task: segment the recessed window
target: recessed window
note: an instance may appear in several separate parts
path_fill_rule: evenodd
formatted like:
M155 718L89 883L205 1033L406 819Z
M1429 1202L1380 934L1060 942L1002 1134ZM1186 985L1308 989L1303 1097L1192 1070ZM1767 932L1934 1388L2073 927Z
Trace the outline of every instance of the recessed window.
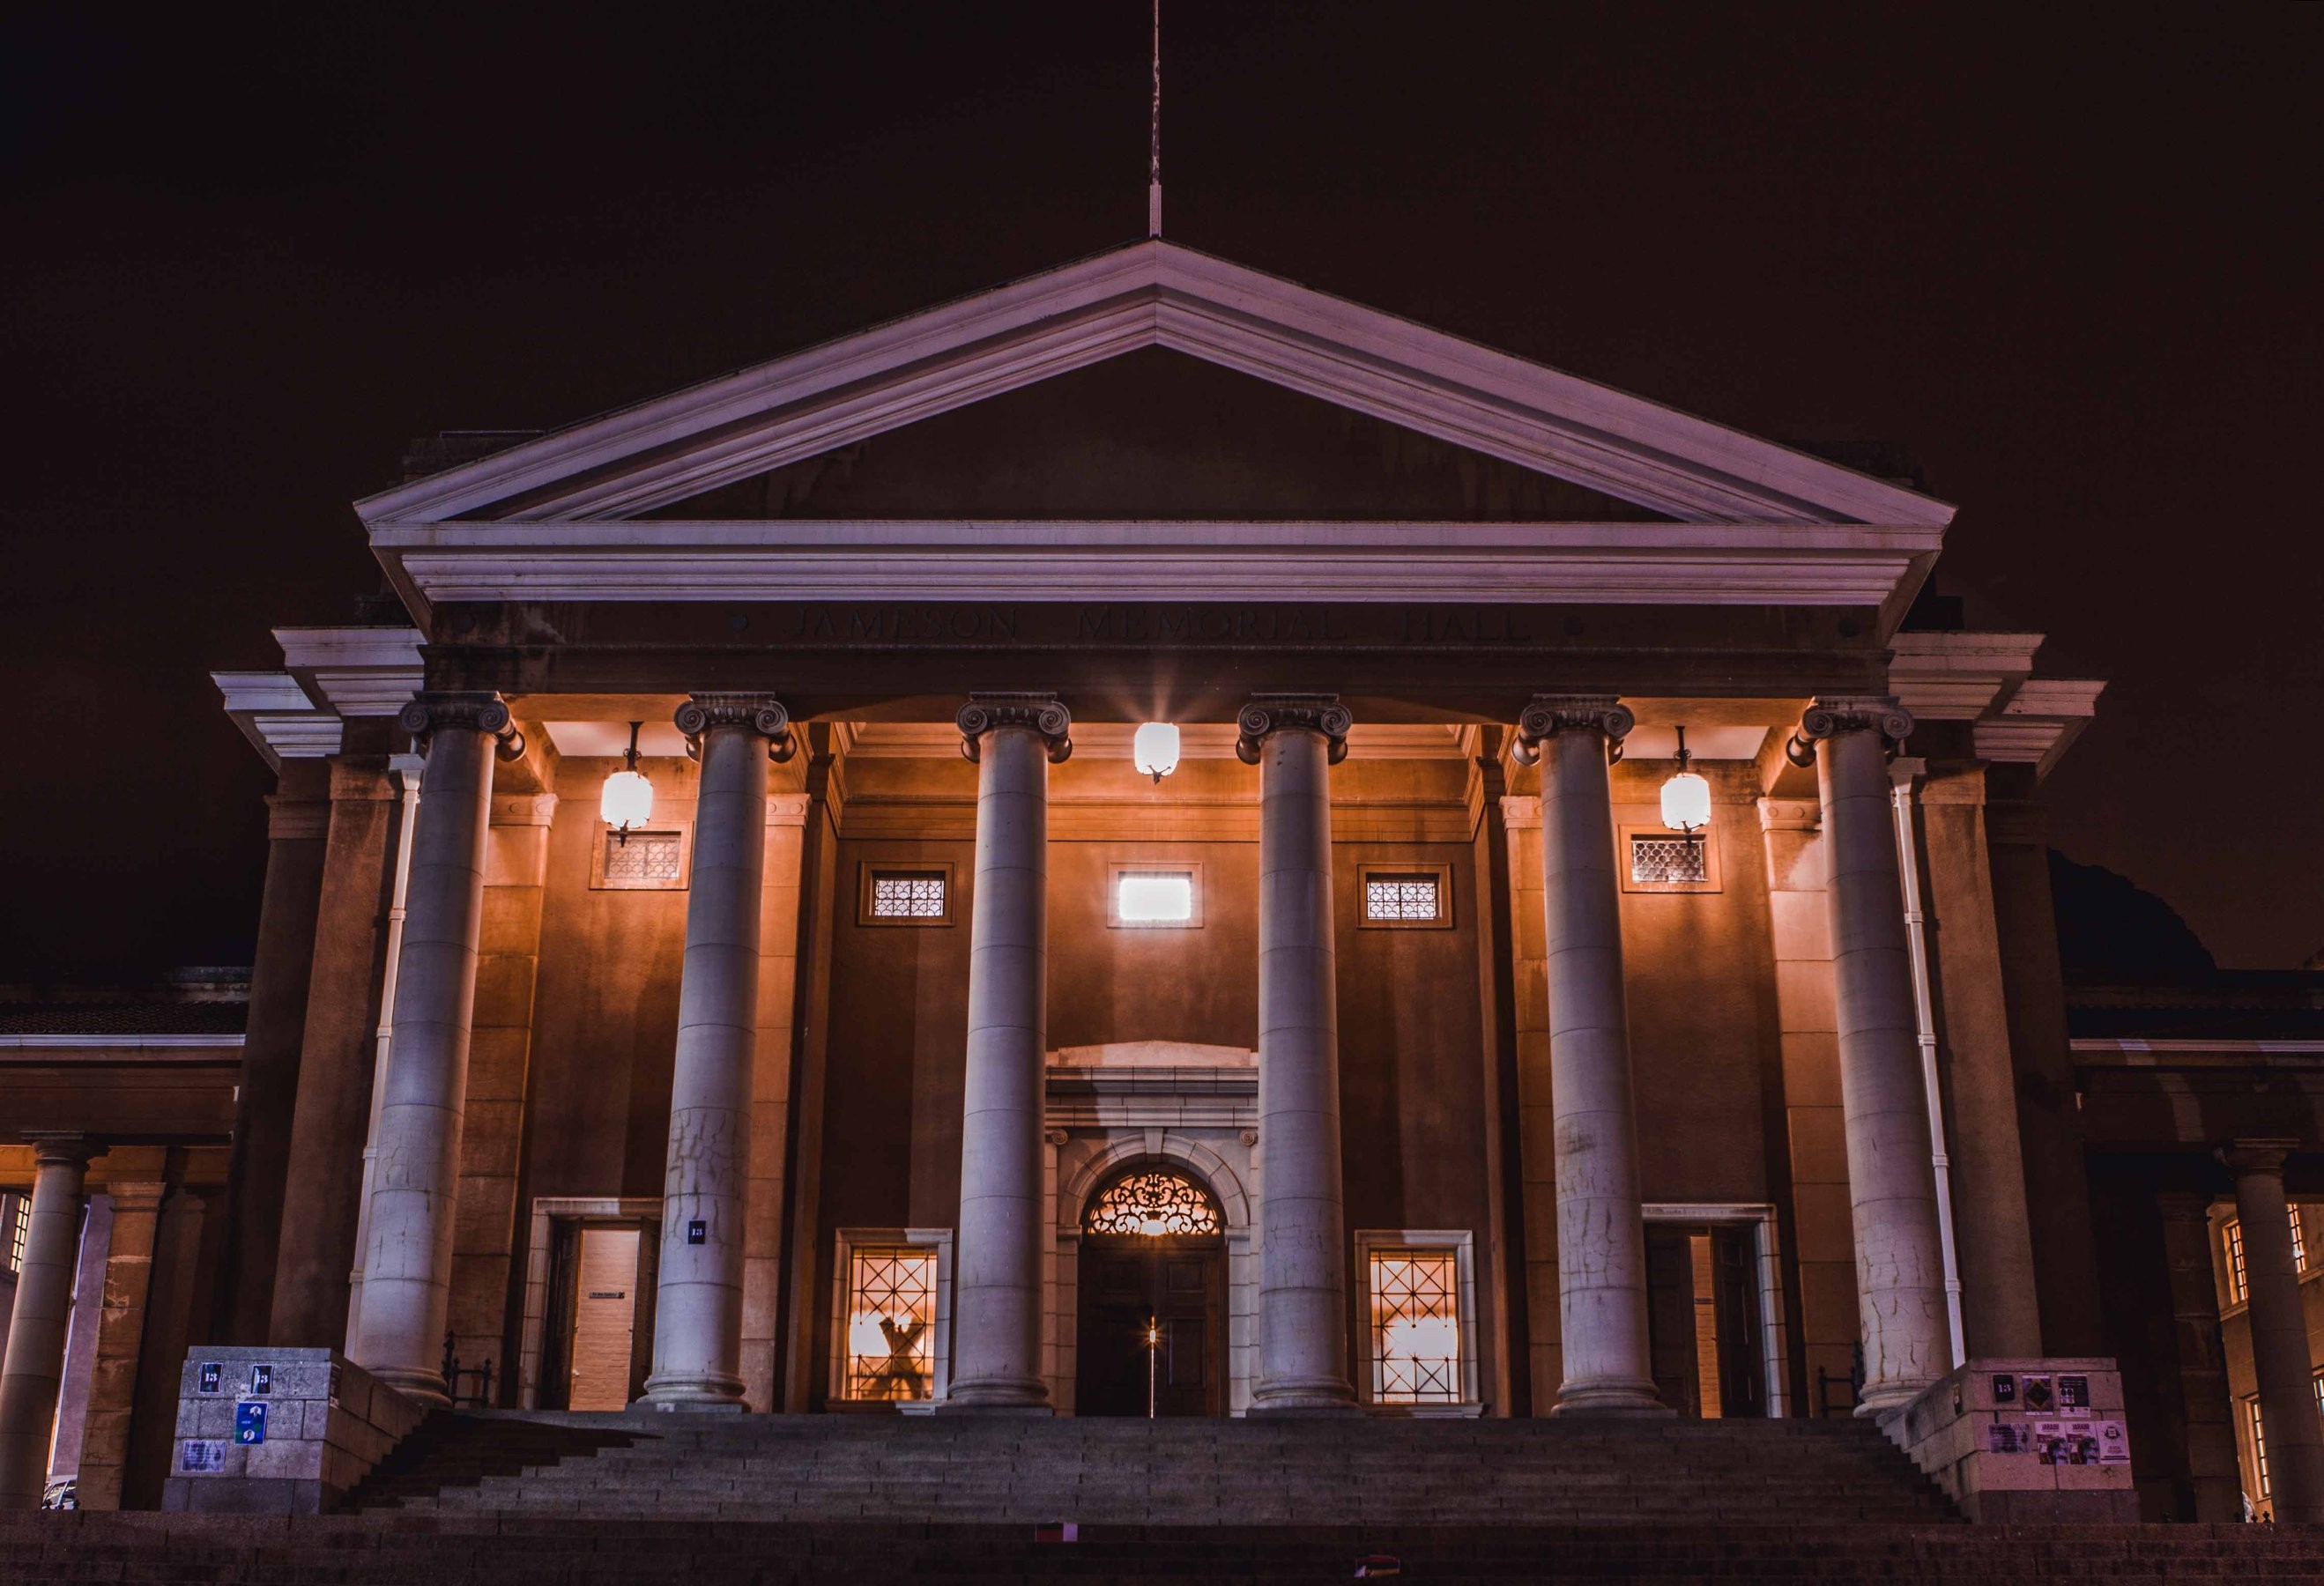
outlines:
M1453 1252L1447 1250L1384 1249L1371 1252L1370 1271L1375 1399L1390 1403L1456 1403L1460 1401L1460 1338L1457 1279Z
M592 863L591 887L599 890L678 890L687 888L689 854L687 831L682 828L661 827L622 833L601 829Z
M1120 927L1180 928L1202 925L1201 866L1191 863L1118 862L1111 866L1109 882L1109 923Z
M1450 867L1439 865L1366 865L1359 866L1360 924L1368 927L1406 928L1435 928L1452 926Z
M2239 1219L2229 1218L2221 1227L2230 1304L2243 1304L2248 1299L2247 1278L2242 1233Z
M2253 1448L2254 1464L2260 1498L2264 1501L2272 1497L2263 1415L2258 1399L2255 1396L2245 1400Z
M1369 1320L1370 1402L1404 1414L1472 1415L1481 1412L1474 1319L1473 1236L1467 1231L1358 1231L1354 1239Z
M859 924L879 926L948 926L953 920L953 871L950 863L907 864L866 863L862 868L859 904Z
M932 1397L936 1253L928 1249L874 1248L852 1250L847 1343L847 1397L859 1400L917 1400Z
M1710 827L1688 834L1656 825L1623 825L1619 832L1620 884L1623 890L1637 893L1675 892L1712 892L1721 890L1718 834Z
M1644 883L1699 883L1708 880L1706 852L1702 843L1689 836L1664 837L1637 835L1631 839L1631 880Z

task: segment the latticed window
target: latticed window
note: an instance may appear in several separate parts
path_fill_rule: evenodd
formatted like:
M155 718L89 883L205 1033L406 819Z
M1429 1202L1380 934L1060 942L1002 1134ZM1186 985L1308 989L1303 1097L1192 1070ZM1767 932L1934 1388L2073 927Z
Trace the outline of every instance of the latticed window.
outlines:
M1450 1249L1375 1249L1370 1261L1374 1398L1382 1403L1460 1403L1462 1397L1456 1253Z
M1148 1170L1130 1174L1111 1185L1092 1203L1084 1222L1088 1233L1139 1235L1152 1237L1216 1234L1222 1230L1222 1219L1217 1205L1206 1190L1187 1176L1167 1170Z
M2304 1241L2303 1220L2301 1206L2295 1204L2289 1206L2289 1220L2293 1258L2296 1272L2304 1274L2308 1266L2308 1258Z
M674 885L681 874L682 849L680 835L674 832L632 832L621 842L610 832L604 838L607 844L604 856L604 883L609 888L667 888Z
M1366 878L1364 899L1365 917L1371 921L1434 921L1440 914L1439 879L1434 874L1398 876L1375 874Z
M2242 1233L2239 1219L2229 1219L2223 1225L2222 1230L2230 1304L2242 1304L2248 1299L2248 1288Z
M862 1248L852 1250L847 1323L846 1396L853 1399L883 1401L927 1399L931 1397L938 1254L931 1249L908 1248Z
M29 1232L29 1202L23 1195L5 1196L5 1203L0 1204L0 1218L5 1218L7 1238L6 1247L8 1269L12 1272L21 1272L25 1259Z
M903 919L942 919L946 916L945 877L938 872L876 873L872 880L871 914L877 918Z
M1706 844L1700 838L1640 834L1632 836L1630 846L1631 881L1635 883L1655 884L1706 883L1709 879Z

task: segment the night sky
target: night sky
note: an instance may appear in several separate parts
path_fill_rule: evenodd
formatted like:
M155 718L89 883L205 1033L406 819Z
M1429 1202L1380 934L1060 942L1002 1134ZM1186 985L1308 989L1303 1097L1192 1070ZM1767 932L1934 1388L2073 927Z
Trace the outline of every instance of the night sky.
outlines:
M1140 0L1064 5L633 7L616 14L467 6L415 23L397 6L228 8L37 7L0 25L0 355L10 397L0 502L0 650L14 698L0 763L0 982L249 961L264 857L265 768L219 709L209 669L278 666L271 625L351 622L379 582L349 502L394 481L403 443L444 428L547 428L1131 239L1144 231L1148 13ZM1607 7L1165 3L1165 168L1170 237L1767 436L1895 443L1960 511L1939 577L1980 621L2048 632L2045 672L2110 678L2098 717L2048 784L2059 848L2162 895L2228 967L2293 967L2324 945L2323 545L2308 476L2318 462L2321 7Z

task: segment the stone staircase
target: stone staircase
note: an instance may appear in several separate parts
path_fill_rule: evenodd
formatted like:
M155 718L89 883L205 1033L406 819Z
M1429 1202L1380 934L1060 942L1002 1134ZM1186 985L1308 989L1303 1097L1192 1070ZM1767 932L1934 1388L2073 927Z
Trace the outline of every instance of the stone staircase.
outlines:
M1955 1518L1944 1498L1874 1426L1858 1422L1711 1421L1084 1420L1003 1417L436 1415L354 1494L354 1508L442 1515L590 1516L788 1523L925 1522L1214 1526L1474 1526L1702 1525L1722 1523L1936 1524Z
M1906 1582L2283 1581L2324 1579L2324 1528L1966 1526L1877 1430L1858 1423L1125 1422L824 1416L749 1418L438 1413L355 1494L355 1513L307 1517L161 1514L0 1515L0 1581L384 1586L755 1586L923 1579L963 1586L1037 1581L1277 1582L1349 1580L1365 1558L1395 1558L1404 1580L1445 1582L1594 1581ZM1043 1526L1071 1519L1081 1530L1071 1545L1041 1540Z

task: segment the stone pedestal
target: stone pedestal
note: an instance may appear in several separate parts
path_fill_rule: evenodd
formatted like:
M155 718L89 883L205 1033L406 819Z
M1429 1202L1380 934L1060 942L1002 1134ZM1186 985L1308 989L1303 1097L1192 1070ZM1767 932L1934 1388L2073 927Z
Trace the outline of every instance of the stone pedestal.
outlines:
M1337 1062L1336 977L1328 766L1343 757L1351 714L1332 696L1259 696L1243 709L1239 721L1238 755L1261 769L1259 941L1259 1139L1266 1166L1261 1204L1259 1351L1251 1414L1351 1413L1355 1402L1349 1369L1346 1262Z
M1610 696L1538 696L1519 719L1518 742L1523 758L1537 761L1541 775L1542 849L1563 1375L1552 1415L1668 1415L1653 1385L1648 1342L1645 1252L1630 1073L1615 844L1608 777L1609 749L1630 729L1632 714Z
M2220 1156L2234 1176L2248 1296L2247 1317L2265 1442L2271 1499L2277 1522L2292 1524L2324 1523L2324 1417L2319 1417L2312 1379L2313 1367L2292 1246L2282 1172L2283 1161L2296 1141L2241 1141Z
M254 1515L309 1515L331 1512L424 1419L425 1406L326 1349L195 1345L187 1356L180 1380L175 1443L161 1499L164 1511ZM248 1442L250 1415L242 1406L263 1406L263 1440Z
M1046 913L1047 765L1071 754L1069 713L1052 695L976 694L957 715L964 752L979 768L954 1316L954 1375L945 1409L1048 1413L1049 1400L1041 1360L1042 1139L1046 1050Z
M1912 719L1892 698L1818 698L1791 745L1794 763L1816 765L1828 861L1827 884L1864 1372L1858 1415L1880 1415L1902 1406L1950 1369L1947 1312L1928 1121L1886 763L1890 744L1911 732Z
M700 743L701 766L674 1074L654 1328L654 1362L645 1397L660 1409L742 1409L743 1392L741 1351L746 1205L758 1010L768 773L770 752L789 756L788 713L777 701L756 696L702 693L679 708L677 724Z
M38 1509L45 1487L48 1458L62 1376L83 1206L83 1186L90 1149L78 1136L35 1138L35 1179L24 1257L18 1276L0 1379L0 1509Z
M1978 1358L1955 1369L1881 1418L1882 1428L1972 1521L1991 1524L2128 1524L2139 1519L2116 1362L2102 1358Z
M417 815L397 982L397 1000L376 1137L378 1154L368 1215L356 1359L382 1380L428 1403L447 1403L441 1362L448 1311L457 1181L484 885L484 852L495 738L504 752L521 752L505 705L491 694L430 694L419 696L401 715L404 729L428 742L427 796Z

